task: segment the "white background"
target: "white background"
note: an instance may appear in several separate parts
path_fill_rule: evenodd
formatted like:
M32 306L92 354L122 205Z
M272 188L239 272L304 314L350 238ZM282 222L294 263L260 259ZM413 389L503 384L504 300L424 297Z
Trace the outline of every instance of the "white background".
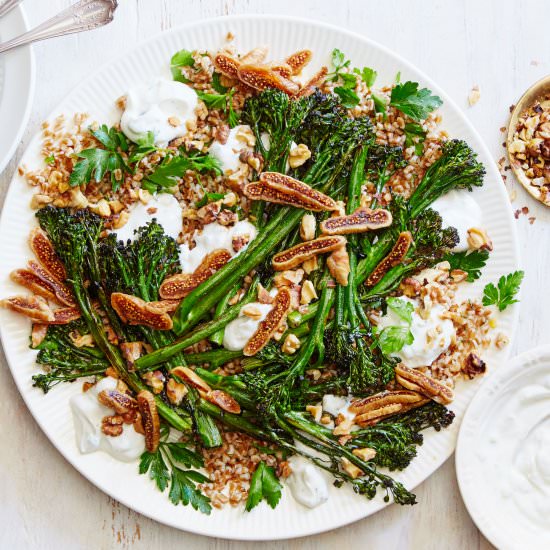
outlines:
M1 202L22 151L45 117L80 80L113 55L117 56L143 39L174 26L207 17L245 13L278 13L322 20L360 32L409 59L442 86L466 113L487 143L496 161L504 155L501 127L506 126L510 107L530 84L550 72L550 37L542 23L550 20L550 2L529 0L276 0L120 0L114 23L97 31L36 44L37 90L29 125L16 156L0 176ZM0 372L0 549L144 548L231 549L256 548L256 543L232 543L188 534L158 524L131 511L104 495L77 473L50 444L32 419L17 391L2 354ZM326 534L288 542L263 544L267 549L382 548L463 549L491 547L474 526L461 502L452 458L416 491L420 504L412 508L392 506L366 520ZM547 342L550 325L550 296L546 282L550 259L549 211L529 197L508 173L507 186L515 191L514 210L528 205L529 213L517 219L523 266L526 272L518 332L514 337L513 354ZM25 0L24 6L32 26L70 4L68 0ZM481 88L481 100L475 107L468 107L467 95L476 83ZM537 218L532 225L528 220L529 215Z

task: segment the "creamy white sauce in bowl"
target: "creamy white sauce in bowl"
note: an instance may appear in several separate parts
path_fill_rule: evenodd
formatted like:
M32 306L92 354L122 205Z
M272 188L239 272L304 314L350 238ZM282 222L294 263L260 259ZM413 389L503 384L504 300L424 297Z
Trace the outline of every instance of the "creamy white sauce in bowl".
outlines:
M102 417L114 415L113 410L101 404L98 400L98 395L101 391L115 389L117 384L116 378L106 377L85 392L70 397L70 405L74 422L76 442L78 449L83 455L100 450L109 454L115 459L125 462L131 462L139 458L145 449L145 441L144 436L136 432L132 425L123 424L123 433L115 437L105 435L101 430Z
M495 372L479 390L465 416L459 436L456 459L459 484L466 504L474 520L487 537L499 548L550 548L550 348L545 346L518 356Z
M145 138L149 132L153 132L155 145L165 145L172 140L187 134L187 123L196 121L195 109L198 103L198 96L192 88L183 83L158 77L147 84L130 89L126 94L126 105L120 123L123 133L131 140L135 142Z

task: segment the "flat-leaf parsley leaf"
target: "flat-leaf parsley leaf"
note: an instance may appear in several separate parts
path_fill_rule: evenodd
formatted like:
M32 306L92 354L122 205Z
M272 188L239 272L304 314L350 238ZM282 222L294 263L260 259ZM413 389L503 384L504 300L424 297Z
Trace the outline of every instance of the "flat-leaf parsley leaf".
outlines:
M489 256L489 251L481 249L480 250L457 252L446 254L443 258L444 261L448 261L450 265L450 270L461 270L468 273L466 281L472 282L478 279L481 275L481 269L485 266Z
M501 276L496 286L492 283L487 284L484 289L484 293L482 301L484 306L493 305L498 307L499 311L502 311L512 304L513 304L519 301L515 297L518 292L525 273L522 271L516 271L505 276Z
M438 96L432 95L432 92L427 88L418 89L418 83L409 81L402 84L398 84L393 88L391 93L390 104L406 115L417 121L421 121L427 118L430 113L442 105L442 101Z
M275 474L274 469L268 466L262 460L258 465L251 479L249 492L246 504L246 511L250 511L261 502L262 499L265 499L271 508L275 508L280 500L282 486Z

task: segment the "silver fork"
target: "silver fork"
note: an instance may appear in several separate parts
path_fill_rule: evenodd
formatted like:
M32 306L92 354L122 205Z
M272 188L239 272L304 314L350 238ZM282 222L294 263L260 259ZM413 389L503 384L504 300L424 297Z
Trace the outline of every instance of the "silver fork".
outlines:
M82 0L64 10L55 16L27 32L0 45L0 54L17 47L37 41L93 29L105 25L113 20L114 12L118 5L117 0ZM0 11L0 15L6 13L22 0L8 0L0 5L0 10L6 9L6 11Z

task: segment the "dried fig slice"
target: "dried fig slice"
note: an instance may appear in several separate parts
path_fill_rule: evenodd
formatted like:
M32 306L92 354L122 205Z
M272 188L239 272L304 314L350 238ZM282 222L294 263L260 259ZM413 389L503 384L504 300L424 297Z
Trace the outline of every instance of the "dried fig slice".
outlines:
M268 52L267 47L257 47L244 54L239 60L240 64L258 64L263 62L267 56Z
M212 390L204 395L204 398L208 401L216 405L223 410L230 413L235 414L240 414L241 408L238 402L230 395L224 391L220 390Z
M239 79L239 72L240 62L234 58L226 54L222 53L218 53L214 58L214 64L217 70L222 74L230 78L235 79Z
M198 286L205 281L228 262L231 258L231 254L226 249L219 249L213 251L204 258L196 270L191 274L179 274L171 276L164 280L158 292L162 298L171 300L182 299Z
M313 240L300 243L286 250L280 252L275 255L272 260L272 266L277 271L282 271L291 269L320 254L329 253L346 245L346 238L342 236L322 236Z
M200 391L206 393L210 392L211 390L210 386L199 376L191 369L187 367L182 366L178 366L171 370L171 374L179 378L183 381L199 390Z
M313 205L317 205L317 209L329 211L333 211L339 208L336 202L330 197L319 191L314 189L306 183L281 173L273 172L263 172L259 179L261 183L270 188L305 201L310 201Z
M116 292L111 295L111 304L123 322L132 325L144 325L159 330L170 330L173 325L172 320L166 312L137 297L130 295Z
M172 300L166 299L164 300L149 302L151 306L163 311L167 313L174 313L177 309L181 301L182 300Z
M269 341L287 315L291 305L291 291L286 287L282 287L274 299L272 308L267 314L265 318L260 322L256 331L248 341L243 350L244 356L252 356L259 352Z
M115 389L111 390L103 390L98 395L98 399L100 403L114 410L118 414L125 414L138 408L137 401L130 396Z
M71 306L75 305L75 301L72 292L68 287L55 277L51 273L36 262L31 259L28 263L29 270L31 271L45 283L49 286L56 297L56 301L64 305Z
M45 299L39 296L21 296L13 296L0 301L0 306L4 307L13 311L24 315L35 321L43 323L52 323L55 319L54 313L48 305Z
M244 195L253 200L260 200L273 203L286 205L306 210L317 211L322 211L323 209L319 208L318 204L308 200L304 197L289 196L287 193L271 189L261 182L253 182L245 185L243 191Z
M296 95L296 97L306 97L312 94L316 89L320 87L325 80L328 73L327 67L322 67L319 71L310 78L310 80L305 83L300 90Z
M26 288L35 294L47 300L59 303L57 297L49 284L48 284L30 270L26 269L16 269L9 274L12 281Z
M156 451L160 442L160 420L153 394L147 390L143 390L137 394L137 402L141 416L141 420L145 436L145 446L147 451L152 453Z
M269 66L255 65L241 65L238 69L238 79L242 82L253 88L261 91L270 88L278 89L290 95L296 94L300 88L298 84L282 76L278 73L272 70Z
M388 210L382 209L372 209L360 207L351 214L343 216L332 217L325 220L320 224L321 232L328 235L342 235L360 233L390 226L392 222L392 215Z
M312 51L308 49L304 49L295 52L286 58L285 63L290 66L292 75L296 75L300 73L305 66L311 61L312 57Z
M388 270L402 262L406 255L413 241L411 233L409 231L400 233L396 242L387 256L379 263L366 280L365 284L368 286L374 286L379 282Z
M410 368L401 364L395 367L396 380L404 387L410 390L417 391L433 400L442 404L449 404L454 398L454 394L453 390L444 384L416 369Z
M63 283L66 279L66 272L63 264L57 255L53 246L46 233L41 228L36 228L31 231L29 239L29 244L31 249L41 265L59 281Z
M59 308L53 311L54 317L53 321L50 321L49 324L67 324L81 317L81 311L76 307L62 307L64 308Z

